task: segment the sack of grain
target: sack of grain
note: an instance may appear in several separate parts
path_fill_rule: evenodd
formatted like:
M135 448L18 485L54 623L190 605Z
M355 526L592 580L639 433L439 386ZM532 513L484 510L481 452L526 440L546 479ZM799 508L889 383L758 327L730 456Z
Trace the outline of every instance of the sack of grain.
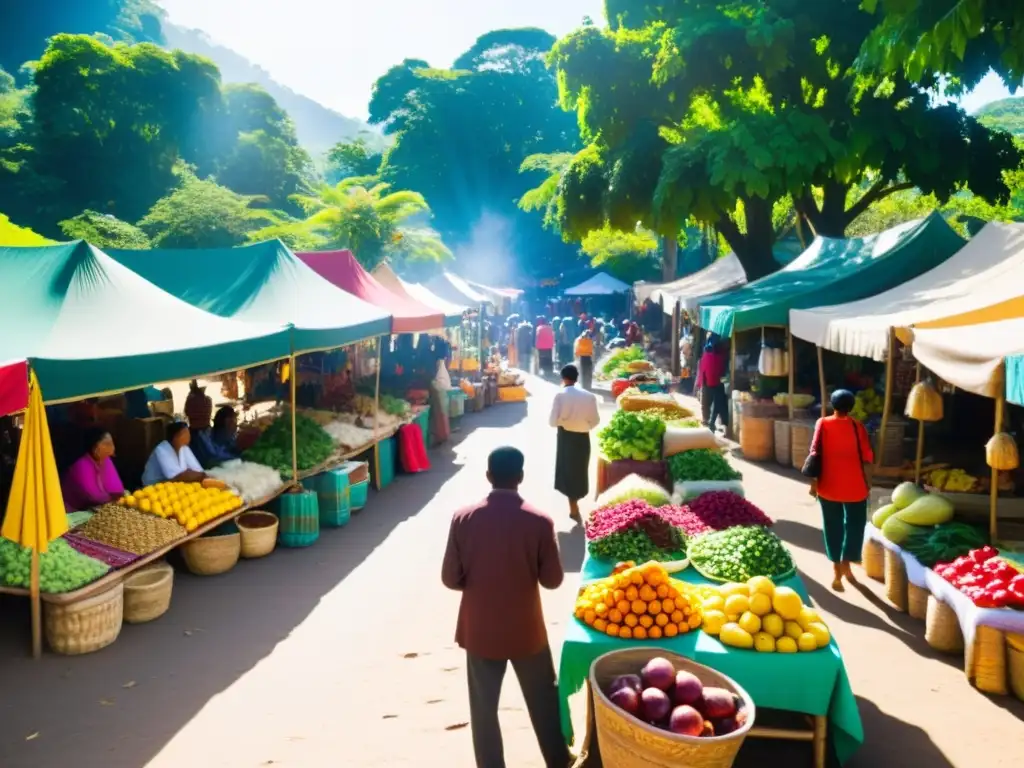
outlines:
M691 450L706 448L716 450L722 447L714 433L706 427L677 427L669 425L666 429L663 438L663 445L662 456L666 459L676 454Z

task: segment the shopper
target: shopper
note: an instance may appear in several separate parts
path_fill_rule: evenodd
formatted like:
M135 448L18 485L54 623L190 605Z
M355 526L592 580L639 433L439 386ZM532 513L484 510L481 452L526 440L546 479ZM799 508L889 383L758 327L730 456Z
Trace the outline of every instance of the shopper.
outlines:
M804 473L812 477L811 494L817 497L821 508L826 555L833 564L834 575L832 589L840 592L844 590L843 578L856 585L851 563L860 561L870 488L866 467L875 461L866 428L849 414L855 404L854 394L841 389L834 391L830 399L834 414L817 420L808 459L804 466Z
M553 522L549 516L527 504L517 491L523 480L524 455L514 447L501 447L489 454L487 476L493 490L484 500L453 515L442 570L443 585L462 593L455 640L466 651L472 737L477 768L505 768L498 709L502 684L509 661L516 673L547 768L567 768L571 759L561 731L560 708L554 668L543 615L539 586L556 590L564 579Z
M549 422L551 426L557 428L557 446L555 470L555 488L569 499L570 517L578 523L582 522L578 504L579 500L587 496L589 489L589 469L591 446L589 434L600 422L596 395L577 387L579 372L575 365L567 365L561 371L563 389L555 396Z
M575 343L575 355L579 361L579 370L582 381L582 386L584 390L590 391L592 386L594 344L593 333L588 330L581 334Z
M541 374L547 376L553 374L553 353L555 345L555 335L552 327L544 317L538 318L535 339L535 344L537 351L538 367Z
M703 421L712 431L716 431L716 422L720 421L724 428L728 422L728 400L722 379L728 369L725 348L713 334L705 346L704 351L699 361L695 388L700 394Z

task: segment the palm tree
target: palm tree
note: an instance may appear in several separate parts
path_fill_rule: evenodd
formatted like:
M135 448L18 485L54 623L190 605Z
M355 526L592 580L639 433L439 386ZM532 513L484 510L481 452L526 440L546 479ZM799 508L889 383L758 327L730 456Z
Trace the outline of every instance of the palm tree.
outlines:
M370 270L385 259L420 261L441 261L452 257L451 251L445 246L437 232L424 224L431 212L422 194L408 190L389 192L389 185L372 176L347 178L334 186L322 184L307 194L295 195L291 198L303 208L308 217L297 226L310 234L322 237L324 248L349 248L365 267Z

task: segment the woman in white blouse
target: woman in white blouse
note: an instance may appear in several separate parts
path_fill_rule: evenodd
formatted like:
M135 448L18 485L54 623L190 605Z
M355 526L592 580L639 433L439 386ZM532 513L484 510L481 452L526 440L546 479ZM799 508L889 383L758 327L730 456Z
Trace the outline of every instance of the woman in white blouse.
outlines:
M166 481L187 482L199 482L207 477L189 446L190 440L190 430L185 422L173 422L167 428L166 439L156 446L147 461L142 477L143 486L147 486Z

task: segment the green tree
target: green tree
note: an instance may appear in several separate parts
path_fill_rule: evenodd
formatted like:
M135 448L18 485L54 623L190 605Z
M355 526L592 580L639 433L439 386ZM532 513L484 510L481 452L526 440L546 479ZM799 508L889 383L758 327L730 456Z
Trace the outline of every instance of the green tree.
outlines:
M383 152L375 149L365 136L358 136L353 139L339 142L332 146L327 155L327 162L326 181L330 184L335 184L347 178L353 177L375 175L380 172L383 159Z
M245 243L252 232L280 222L279 217L271 212L252 208L255 203L264 202L252 196L243 196L213 182L186 175L179 187L166 196L157 201L138 225L149 238L154 248L208 248L231 247Z
M1024 98L1018 97L999 100L986 105L976 112L975 116L981 123L994 130L1002 130L1012 134L1017 140L1024 140Z
M87 210L76 216L60 222L59 227L68 239L82 239L100 248L108 248L132 250L149 249L151 245L148 236L140 228L109 215Z
M349 248L368 270L387 258L415 261L442 261L452 256L440 237L424 223L430 211L422 195L411 191L390 192L388 183L379 183L375 177L352 177L333 186L323 184L311 194L296 196L296 200L309 215L303 225L307 231L323 236L325 248Z

